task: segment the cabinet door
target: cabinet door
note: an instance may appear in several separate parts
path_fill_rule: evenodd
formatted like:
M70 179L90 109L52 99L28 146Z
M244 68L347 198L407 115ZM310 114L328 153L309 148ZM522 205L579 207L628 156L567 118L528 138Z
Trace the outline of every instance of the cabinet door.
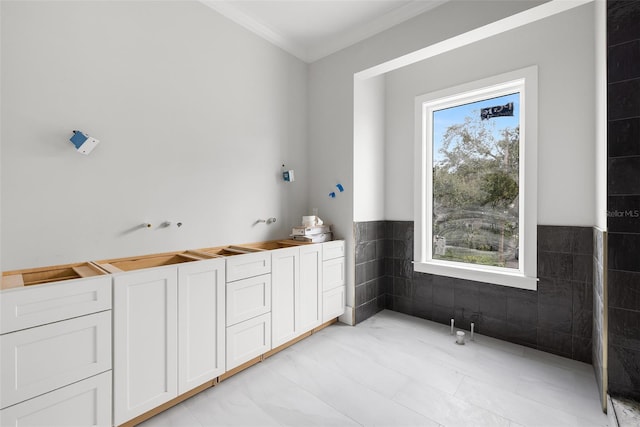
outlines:
M214 259L184 264L178 267L178 339L179 343L178 364L178 393L182 394L224 373L225 369L225 259Z
M112 399L111 386L112 382L110 370L101 374L39 396L0 411L0 426L31 427L37 426L48 427L88 427L99 426L106 427L111 426Z
M323 247L323 260L327 261L331 259L345 257L345 244L344 240L337 240L333 241L322 243Z
M105 276L100 276L39 285L11 289L0 292L0 330L1 334L59 321L111 309L112 304L111 295L111 277Z
M228 371L246 362L271 350L271 314L267 313L226 328L226 335L226 367Z
M326 291L342 286L346 285L345 268L345 258L336 258L323 262L323 290Z
M321 300L323 267L322 258L322 244L315 244L300 247L300 282L297 302L299 306L299 310L297 330L297 335L304 333L318 326L322 323L322 298Z
M329 321L343 314L345 310L345 286L340 287L336 288L329 291L323 292L323 322Z
M292 339L296 336L296 323L298 307L297 303L299 282L299 259L300 251L298 247L281 249L272 251L272 307L271 311L272 317L272 344L274 348Z
M1 366L0 408L3 408L83 379L111 369L111 310L32 328L0 336Z
M121 274L114 277L114 305L113 310L114 328L114 423L118 425L162 404L177 396L177 266L150 269Z
M270 251L262 251L264 252L259 252L240 255L236 255L226 258L226 281L229 282L257 276L269 273L271 270L271 255Z
M259 276L227 283L226 288L226 325L231 326L238 323L269 312L271 311L271 275L267 274Z

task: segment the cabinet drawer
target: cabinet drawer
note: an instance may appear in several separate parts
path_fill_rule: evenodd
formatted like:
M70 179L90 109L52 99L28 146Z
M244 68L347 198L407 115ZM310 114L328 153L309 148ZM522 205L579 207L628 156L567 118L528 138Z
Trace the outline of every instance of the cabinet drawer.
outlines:
M262 354L271 350L271 315L268 313L263 315L250 319L227 328L226 335L226 365L228 371Z
M338 240L334 241L328 242L323 243L323 260L328 260L345 256L345 242L342 240Z
M268 274L228 283L226 286L226 325L230 326L243 321L271 311L271 275Z
M111 369L111 310L99 313L42 326L0 336L0 350L2 357L0 364L2 375L0 387L0 407L4 408L33 397Z
M226 258L226 281L229 282L256 276L265 274L271 272L271 253L266 251L247 254L231 256Z
M343 286L329 291L323 292L323 322L326 322L335 318L343 314L345 309L345 287Z
M111 299L111 277L105 277L86 278L71 280L63 282L11 289L0 292L0 334L6 333L93 313L110 309L112 304Z
M17 427L36 426L58 426L62 427L73 426L81 427L100 426L111 426L111 372L109 371L42 395L0 411L0 425Z
M325 291L330 290L340 286L344 286L346 284L345 275L345 258L336 258L331 260L325 261L323 263L323 275L322 273L323 289Z

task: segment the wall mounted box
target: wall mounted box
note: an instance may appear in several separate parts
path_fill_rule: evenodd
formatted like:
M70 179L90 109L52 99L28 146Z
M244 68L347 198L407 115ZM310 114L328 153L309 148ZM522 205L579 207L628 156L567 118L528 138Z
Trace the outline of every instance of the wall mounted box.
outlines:
M75 146L76 150L82 154L87 155L91 153L100 141L92 137L86 135L82 132L78 131L73 131L74 133L72 137L70 138L70 142Z

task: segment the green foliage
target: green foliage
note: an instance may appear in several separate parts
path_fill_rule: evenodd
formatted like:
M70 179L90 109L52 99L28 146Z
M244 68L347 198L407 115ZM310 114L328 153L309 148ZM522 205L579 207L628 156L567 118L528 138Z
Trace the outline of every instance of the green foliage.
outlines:
M490 204L494 207L499 206L507 206L513 202L518 197L519 191L518 183L507 173L503 171L489 172L483 177L484 181L484 190L487 196L482 204Z
M480 120L479 113L476 118L466 117L463 123L451 125L444 134L439 160L433 167L433 233L446 238L447 254L439 258L485 265L505 266L506 253L513 254L518 245L517 237L519 180L519 128L505 128L497 132L493 120ZM472 253L450 253L451 248L476 252Z

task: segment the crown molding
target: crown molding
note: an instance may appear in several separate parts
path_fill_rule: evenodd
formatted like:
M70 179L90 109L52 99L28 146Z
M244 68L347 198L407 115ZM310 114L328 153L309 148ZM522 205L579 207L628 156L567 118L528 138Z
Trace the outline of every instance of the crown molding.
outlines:
M201 3L209 7L229 19L271 43L295 56L305 62L310 62L305 48L289 38L284 36L275 30L247 15L238 9L232 6L229 1L209 0L200 0Z
M316 46L309 47L307 56L310 63L315 61L352 45L364 40L437 7L447 2L449 0L437 0L427 1L413 0L413 1L391 11L363 25L357 26L350 30L333 36L329 38L324 42Z
M324 42L311 46L305 46L293 39L285 36L273 28L249 16L234 6L231 1L217 0L200 0L201 3L209 7L229 19L307 63L313 62L361 41L434 8L449 0L434 0L430 1L414 0L379 17L365 24L356 26L352 29L329 37Z

